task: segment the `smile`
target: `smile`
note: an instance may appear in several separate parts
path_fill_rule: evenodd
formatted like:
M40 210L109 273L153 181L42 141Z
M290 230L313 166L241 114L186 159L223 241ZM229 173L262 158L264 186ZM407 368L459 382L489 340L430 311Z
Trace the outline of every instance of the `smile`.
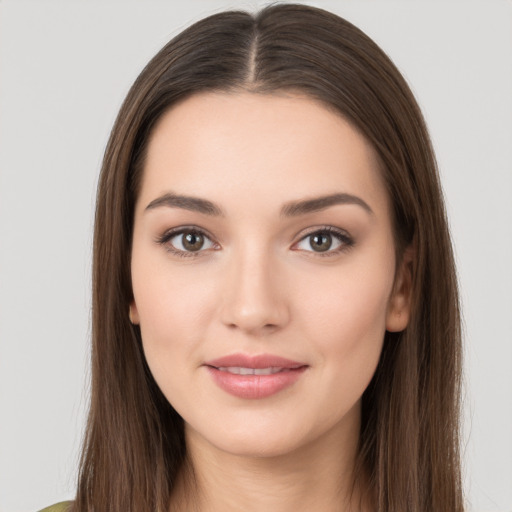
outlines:
M267 354L253 356L242 354L234 354L218 359L209 361L204 364L214 383L224 391L239 398L248 399L263 399L276 394L297 382L309 366L306 364Z
M238 375L268 375L275 374L281 372L291 371L297 368L283 368L279 367L257 368L235 367L219 367L218 370L220 371Z

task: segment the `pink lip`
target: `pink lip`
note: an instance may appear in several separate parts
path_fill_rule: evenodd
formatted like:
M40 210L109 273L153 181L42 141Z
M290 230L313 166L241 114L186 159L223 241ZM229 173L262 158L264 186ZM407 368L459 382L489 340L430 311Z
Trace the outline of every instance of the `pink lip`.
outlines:
M266 354L254 356L242 354L234 354L205 362L204 365L217 385L226 392L237 397L247 399L261 399L273 395L295 383L307 368L306 364L277 356ZM256 369L263 369L271 367L282 369L276 373L265 375L244 375L232 373L218 368L237 367Z
M222 367L241 367L259 369L270 367L295 368L306 366L308 366L303 363L268 354L263 354L254 356L243 354L233 354L205 362L205 366Z

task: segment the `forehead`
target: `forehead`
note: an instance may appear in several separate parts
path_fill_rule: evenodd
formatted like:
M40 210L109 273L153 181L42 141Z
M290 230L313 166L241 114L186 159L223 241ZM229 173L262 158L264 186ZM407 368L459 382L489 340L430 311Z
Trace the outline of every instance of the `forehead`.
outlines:
M345 119L316 100L295 94L209 93L197 94L172 107L159 121L150 138L142 180L141 201L149 202L156 196L171 190L180 193L211 198L217 201L233 201L235 196L246 200L246 207L263 197L268 205L274 201L276 206L289 199L341 192L363 195L371 202L386 202L386 195L381 175L379 159L369 142Z

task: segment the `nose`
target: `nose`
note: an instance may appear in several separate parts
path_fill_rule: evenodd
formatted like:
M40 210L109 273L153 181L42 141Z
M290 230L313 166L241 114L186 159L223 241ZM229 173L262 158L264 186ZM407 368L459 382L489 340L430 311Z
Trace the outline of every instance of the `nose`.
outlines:
M226 278L222 304L221 320L229 329L238 329L248 334L259 336L269 334L285 326L289 320L289 314L288 299L276 263L272 261L271 255L263 251L257 253L253 251L246 251L247 254L232 258Z

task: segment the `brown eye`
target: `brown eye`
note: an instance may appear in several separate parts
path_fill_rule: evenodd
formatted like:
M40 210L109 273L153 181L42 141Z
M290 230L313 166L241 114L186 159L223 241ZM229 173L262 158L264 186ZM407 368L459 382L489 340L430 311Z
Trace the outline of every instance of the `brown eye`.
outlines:
M194 229L178 228L168 232L158 239L158 243L162 245L170 252L179 256L191 256L195 253L198 255L208 249L215 249L216 245L208 236L201 231Z
M299 250L312 253L316 253L319 255L335 255L353 246L355 241L347 233L336 228L327 226L327 227L311 232L302 238L294 247Z
M188 251L198 251L203 247L204 243L204 237L201 233L195 232L191 232L187 233L181 234L182 238L182 244L184 249Z
M330 249L332 245L332 237L330 234L322 233L318 233L310 236L310 245L313 250L317 252L322 252L326 251Z

